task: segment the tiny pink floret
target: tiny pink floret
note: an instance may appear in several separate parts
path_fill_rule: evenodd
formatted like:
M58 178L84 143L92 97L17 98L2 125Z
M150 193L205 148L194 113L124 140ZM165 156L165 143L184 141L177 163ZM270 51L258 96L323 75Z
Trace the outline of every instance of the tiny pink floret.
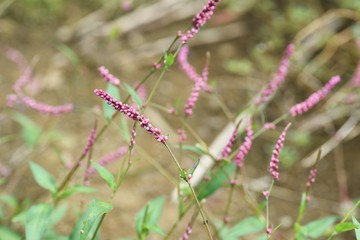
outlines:
M252 145L253 132L251 126L251 121L250 119L247 125L247 133L243 143L242 144L239 149L239 151L236 156L235 155L234 161L238 168L240 168L243 166L245 157L248 153L249 152Z

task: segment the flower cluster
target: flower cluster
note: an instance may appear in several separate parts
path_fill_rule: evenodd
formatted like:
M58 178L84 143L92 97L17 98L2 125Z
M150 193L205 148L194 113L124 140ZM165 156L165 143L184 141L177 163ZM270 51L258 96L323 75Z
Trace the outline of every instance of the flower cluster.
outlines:
M90 150L94 143L96 135L97 123L96 121L94 128L92 129L88 138L88 140L87 144L84 149L83 154L84 158L90 151Z
M230 138L224 148L217 160L220 161L220 160L228 157L236 140L237 135L238 131L238 124L237 124Z
M188 225L182 237L178 239L181 240L189 240L190 238L190 236L192 232L192 227L189 225Z
M68 104L54 106L39 102L34 99L23 94L19 92L18 94L19 98L26 106L30 108L46 114L53 115L57 115L65 113L68 113L72 111L74 107L73 104L68 103Z
M100 74L102 78L106 81L111 83L112 85L117 86L120 84L120 80L110 73L108 69L106 67L102 66L98 68Z
M251 147L252 143L253 134L251 126L251 121L249 120L247 127L247 133L243 143L240 147L239 150L238 154L235 156L234 161L238 168L241 168L243 165L245 156L247 155Z
M308 188L314 183L315 183L316 180L317 170L318 169L315 168L311 169L308 177L308 181L307 181L306 185Z
M100 89L95 89L94 92L97 96L101 97L103 100L107 101L108 104L113 106L115 110L119 111L126 115L128 117L140 123L140 127L146 130L149 134L153 135L155 139L159 142L165 143L167 139L167 136L161 134L161 130L152 126L149 119L139 113L136 109L132 107L127 104L121 102L114 98L108 93Z
M270 82L265 89L261 92L259 97L257 98L255 104L259 105L263 103L268 100L268 99L280 86L283 83L288 72L289 64L289 60L293 53L294 53L295 45L293 44L289 44L286 49L284 55L282 59L277 73Z
M283 131L280 136L275 146L275 148L272 155L271 160L269 167L269 170L272 175L274 178L274 180L278 180L279 178L279 171L278 173L279 165L278 167L279 161L279 156L281 149L283 146L288 128L290 127L291 123L289 123Z
M323 88L310 95L306 100L293 106L289 111L292 116L296 116L302 114L306 112L312 108L318 103L326 97L329 93L341 80L340 76L333 76L329 81Z
M201 90L202 82L196 82L193 88L192 89L190 97L188 99L187 103L185 107L185 115L187 116L191 116L193 112L193 109L197 101Z
M195 35L204 24L210 19L214 12L216 5L216 4L220 2L220 0L210 0L203 8L192 20L192 26L190 30L189 30L184 34L180 31L179 30L178 34L181 39L183 45L184 44Z

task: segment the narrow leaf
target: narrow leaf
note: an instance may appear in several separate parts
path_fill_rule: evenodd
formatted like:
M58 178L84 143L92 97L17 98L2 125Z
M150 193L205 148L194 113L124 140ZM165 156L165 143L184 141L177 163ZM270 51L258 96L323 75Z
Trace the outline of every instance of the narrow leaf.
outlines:
M20 113L15 113L13 116L14 120L16 121L21 125L22 129L22 136L24 141L28 146L33 148L36 145L39 138L41 132L41 128L34 122L31 119L24 115Z
M52 210L52 206L48 205L49 204L40 203L40 204L32 206L28 211L26 217L25 227L26 237L27 240L41 240L47 226Z
M355 230L356 239L359 240L360 240L360 224L357 219L353 216L352 219L353 222L357 227Z
M74 66L78 65L80 61L78 56L75 51L68 46L64 44L60 44L57 48L62 53L71 61Z
M313 221L304 226L301 227L301 234L307 237L316 238L318 238L323 235L328 228L332 225L333 225L337 218L336 216L331 216L329 217L328 217Z
M197 167L200 161L200 159L199 159L195 161L192 167L191 166L187 172L189 174L193 175L193 174Z
M130 143L130 132L129 128L127 124L127 122L124 116L122 115L120 118L120 126L121 134L124 138L127 143Z
M198 197L199 201L210 196L220 188L223 184L229 180L229 177L231 173L235 170L236 166L234 163L228 163L223 166L216 172L210 176L211 180L208 182L203 182L198 186L199 192Z
M131 96L132 98L138 106L140 108L138 109L142 108L143 104L142 100L135 90L130 86L128 84L124 83L125 86L128 92Z
M335 231L338 233L340 233L353 230L357 228L357 227L354 223L350 222L342 222L344 223L340 223L335 226Z
M49 190L53 194L57 192L57 187L56 182L52 175L43 168L37 164L31 161L30 162L30 167L33 175L36 181L39 185L45 189Z
M88 208L84 214L82 220L81 218L82 227L80 231L81 240L88 240L93 239L93 236L98 225L101 217L102 215L111 211L113 207L110 203L95 199L90 202ZM70 239L79 239L74 236L73 238L71 235Z
M159 233L159 229L160 229L157 224L161 216L165 198L163 197L158 197L158 198L151 200L146 206L142 208L138 214L137 214L135 222L136 227L136 231L139 238L144 237L143 235L147 236L148 234L148 230L152 231L155 229L149 229L152 227L157 226L156 229L156 233ZM148 227L151 226L150 228Z
M97 171L99 174L106 182L113 192L115 191L117 187L114 176L105 168L99 164L95 162L93 162L92 165Z
M229 229L230 228L225 228L220 232L221 238L222 239L228 239L226 240L234 239L234 240L238 239L242 236L243 236L255 233L265 229L265 223L258 218L256 217L250 217L241 221L233 227Z
M103 108L105 119L109 121L116 110L105 101L103 101ZM117 99L120 100L120 96L119 89L111 84L112 83L107 83L106 92L107 92L112 96Z
M97 190L93 188L80 185L77 185L70 188L64 190L60 192L57 196L58 199L65 199L69 197L74 194L79 193L92 193L97 191Z

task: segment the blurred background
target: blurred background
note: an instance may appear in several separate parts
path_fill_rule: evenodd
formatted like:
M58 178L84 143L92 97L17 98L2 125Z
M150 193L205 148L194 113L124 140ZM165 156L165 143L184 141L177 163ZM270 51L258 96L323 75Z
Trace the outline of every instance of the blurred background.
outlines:
M321 147L324 154L318 166L317 182L312 189L312 198L304 222L322 217L341 214L360 196L359 121L359 90L352 79L360 56L360 50L356 43L360 36L360 1L348 0L338 1L222 0L213 17L189 43L190 49L189 61L200 73L209 51L211 55L209 81L217 94L202 94L192 116L188 121L205 143L210 144L222 130L270 80L276 71L288 43L295 43L296 50L291 62L287 79L274 98L254 120L254 127L258 129L263 123L272 121L288 111L290 107L321 87L334 75L340 75L343 80L326 101L302 116L286 120L293 122L281 158L281 180L274 189L271 205L271 218L275 225L281 224L282 238L289 239L300 200L301 193L304 189L309 169L314 163L314 152ZM64 178L69 166L80 156L96 119L102 127L106 122L101 112L102 102L92 93L95 88L105 88L105 84L97 72L98 67L104 65L122 81L132 85L143 79L170 44L179 31L188 28L192 18L207 1L181 0L66 1L56 0L1 0L0 5L0 76L1 89L0 108L0 153L1 196L14 196L16 200L10 204L2 199L0 219L2 225L21 232L21 226L10 219L31 204L46 198L47 193L36 184L27 165L29 160L35 161L52 173L59 182ZM135 237L134 221L136 213L152 198L162 195L168 197L160 225L166 232L170 229L177 213L176 204L171 201L171 192L176 186L157 170L164 169L175 180L178 172L167 151L140 129L137 139L138 149L135 148L134 165L115 199L116 206L103 224L102 235L104 239L119 239L123 237ZM181 121L167 113L168 108L177 104L181 113L193 86L175 63L162 82L147 113L154 123L169 135L170 143L176 144L178 137L176 130L181 127ZM53 105L73 103L75 108L72 113L56 116L48 116L19 105L8 107L7 96L13 93L13 85L20 75L19 68L4 55L4 46L16 49L31 66L32 80L25 88L26 93L38 100ZM273 147L281 130L286 125L283 121L277 130L267 131L256 140L246 160L246 174L252 195L259 202L263 201L261 192L270 184L267 169ZM90 195L72 197L67 203L66 217L55 227L60 234L68 235L79 212L91 197L105 198L110 195L110 190L97 175L90 182L100 192ZM95 146L93 152L94 160L126 144L118 122L111 126ZM221 220L227 187L206 202L206 209L213 217ZM239 192L235 197L232 214L234 222L252 214ZM183 219L173 235L173 240L181 235L190 218L190 214ZM194 228L193 239L203 239L205 232L200 222ZM183 165L189 167L198 156L192 152L183 157ZM149 90L155 82L156 75L144 84ZM79 170L74 181L82 182L83 170ZM186 144L197 144L196 139L189 134ZM115 162L109 168L115 173L120 162ZM155 234L149 239L159 239Z

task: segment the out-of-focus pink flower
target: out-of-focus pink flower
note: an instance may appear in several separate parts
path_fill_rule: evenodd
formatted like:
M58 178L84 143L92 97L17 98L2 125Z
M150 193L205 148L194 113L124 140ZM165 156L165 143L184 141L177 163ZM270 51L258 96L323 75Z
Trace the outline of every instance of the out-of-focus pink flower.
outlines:
M263 127L268 130L272 130L276 129L276 128L275 124L268 122L266 123L265 123Z
M85 157L90 151L90 150L94 143L96 135L97 123L98 122L96 122L94 127L92 129L88 138L88 140L87 144L84 149L83 153L83 157Z
M178 239L181 240L189 240L190 238L190 236L192 232L192 228L191 224L189 224L186 229L182 237Z
M286 76L288 72L289 64L289 60L293 53L294 53L295 45L293 44L289 44L286 49L283 57L281 61L280 65L276 74L269 83L265 89L261 92L259 97L257 98L255 104L259 105L267 101L270 96L277 90L284 81Z
M177 134L178 132L179 136L178 142L180 143L184 142L187 138L187 136L185 130L181 129L177 129Z
M271 160L269 167L269 170L275 181L277 181L279 178L279 170L278 172L279 166L279 156L281 149L283 146L288 128L290 127L291 123L289 123L283 131L280 136L275 146L275 148L272 155Z
M100 67L98 68L100 69L98 69L101 76L105 81L109 82L113 85L116 86L120 85L120 80L110 73L110 72L106 67L102 66Z
M306 100L293 106L289 111L292 116L296 116L302 114L306 112L312 108L318 103L325 98L330 92L341 80L340 76L333 76L329 81L323 88L310 95Z
M210 19L214 12L216 5L221 1L219 0L210 0L203 8L192 20L192 26L190 30L183 34L180 30L178 34L181 39L183 45L184 44L195 35L206 22Z
M318 169L315 168L311 169L308 177L308 181L307 181L306 185L308 188L314 183L315 183L316 180L317 170Z
M26 106L39 112L51 115L58 115L66 113L72 112L73 108L74 108L73 104L68 103L68 104L54 106L39 102L34 99L23 94L19 92L18 95L19 98Z
M237 155L235 156L234 161L238 168L240 168L243 166L245 157L248 153L252 145L252 140L253 134L251 126L251 120L249 120L247 127L247 133L243 143L242 144L239 149L239 151Z
M161 130L152 126L149 119L142 115L135 109L127 104L121 102L114 98L108 93L100 89L95 89L94 92L97 96L101 97L104 100L116 110L121 112L127 116L128 117L140 123L140 127L146 130L149 134L153 135L155 139L159 142L165 143L167 139L167 136L161 134Z
M230 138L224 148L220 155L217 159L219 161L223 159L228 157L232 149L233 144L235 143L238 132L238 124L237 124Z

